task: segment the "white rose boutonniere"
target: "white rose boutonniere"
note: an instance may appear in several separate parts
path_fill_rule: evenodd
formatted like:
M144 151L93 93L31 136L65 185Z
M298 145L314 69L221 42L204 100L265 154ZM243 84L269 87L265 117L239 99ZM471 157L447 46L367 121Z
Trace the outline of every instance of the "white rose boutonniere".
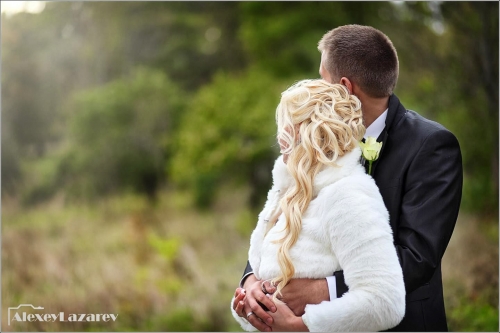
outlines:
M368 137L365 141L365 143L361 142L359 143L361 147L363 156L369 163L369 167L368 174L372 175L371 174L371 171L373 162L378 159L382 145L382 142L377 142L375 138L371 137Z

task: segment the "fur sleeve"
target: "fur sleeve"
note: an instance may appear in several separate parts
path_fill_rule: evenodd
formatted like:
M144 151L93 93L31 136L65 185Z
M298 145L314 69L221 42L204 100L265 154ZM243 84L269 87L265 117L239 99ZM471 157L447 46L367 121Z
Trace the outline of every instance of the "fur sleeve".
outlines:
M331 247L344 271L345 281L350 290L340 298L314 305L310 304L306 306L303 321L311 331L344 331L381 331L395 326L403 319L405 308L405 290L402 271L393 242L392 232L388 221L389 217L381 196L372 178L364 174L345 178L326 189L324 222L326 231L331 241Z
M258 270L259 272L261 248L266 229L266 224L268 223L270 216L278 205L280 194L288 187L291 182L291 178L288 172L282 156L280 156L275 162L272 173L273 177L273 185L268 194L266 202L263 209L259 215L256 227L252 233L250 241L249 256L249 261L256 276L259 280ZM232 307L234 296L231 301L231 312L236 321L240 324L241 328L246 331L256 331L258 330L244 318L239 317Z
M279 200L281 195L291 183L292 179L288 172L288 171L281 155L275 162L272 173L273 179L273 185L268 193L266 202L263 209L258 217L257 225L252 234L250 239L249 260L251 266L257 278L260 279L258 272L259 270L262 244L267 228L267 224L271 216L279 204Z

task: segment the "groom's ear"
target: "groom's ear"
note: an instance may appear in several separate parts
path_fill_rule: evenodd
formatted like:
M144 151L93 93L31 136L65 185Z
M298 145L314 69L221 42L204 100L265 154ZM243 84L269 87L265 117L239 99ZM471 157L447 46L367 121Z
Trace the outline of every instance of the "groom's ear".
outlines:
M342 77L340 80L340 84L344 85L348 90L350 94L353 94L353 85L351 81L347 78L346 77Z

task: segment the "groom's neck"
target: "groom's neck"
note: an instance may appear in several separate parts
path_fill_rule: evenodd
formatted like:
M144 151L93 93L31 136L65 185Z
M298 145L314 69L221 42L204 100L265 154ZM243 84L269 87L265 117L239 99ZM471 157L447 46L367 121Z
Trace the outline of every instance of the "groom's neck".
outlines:
M358 94L358 98L360 99L362 106L363 118L363 122L366 127L370 126L388 107L389 97L379 98L373 98L365 95L364 93Z

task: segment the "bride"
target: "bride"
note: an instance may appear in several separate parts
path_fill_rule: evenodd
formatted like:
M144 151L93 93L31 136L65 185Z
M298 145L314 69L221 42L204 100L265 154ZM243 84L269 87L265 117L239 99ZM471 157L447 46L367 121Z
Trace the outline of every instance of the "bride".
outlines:
M276 111L278 132L277 137L282 154L276 161L272 172L273 184L250 240L249 260L256 278L262 281L271 281L277 291L271 296L276 308L276 312L268 312L273 318L272 331L381 331L395 326L403 319L405 307L405 291L402 272L395 249L387 211L375 182L365 171L360 162L361 152L358 141L364 136L360 101L339 84L331 84L323 80L304 80L297 83L284 92ZM340 298L318 304L308 304L303 315L297 316L279 299L281 290L294 278L324 278L342 269L349 291ZM238 287L232 301L232 313L243 329L248 331L257 330L246 319L255 313L244 307L245 291Z

